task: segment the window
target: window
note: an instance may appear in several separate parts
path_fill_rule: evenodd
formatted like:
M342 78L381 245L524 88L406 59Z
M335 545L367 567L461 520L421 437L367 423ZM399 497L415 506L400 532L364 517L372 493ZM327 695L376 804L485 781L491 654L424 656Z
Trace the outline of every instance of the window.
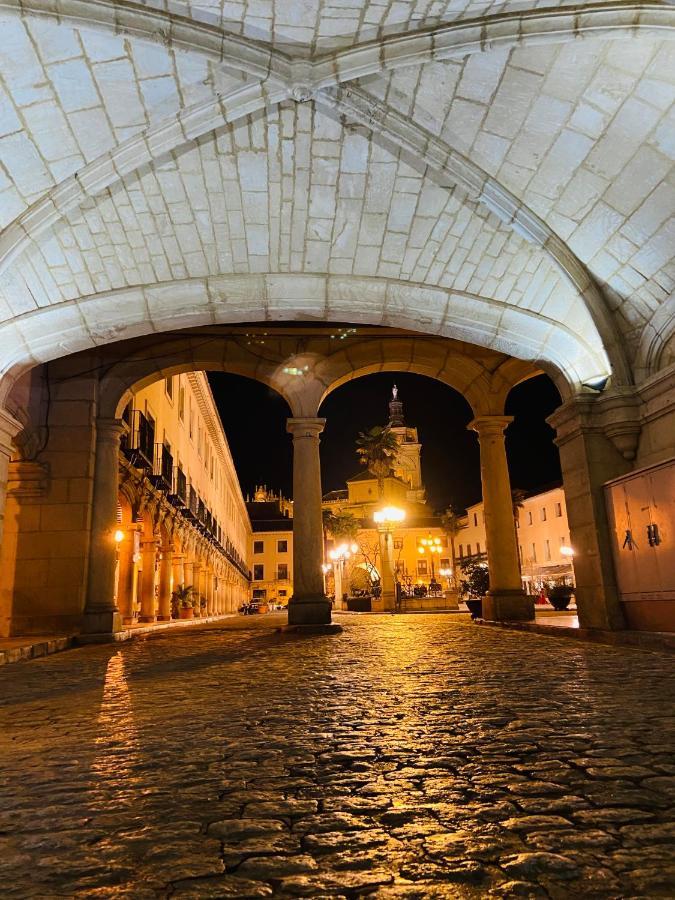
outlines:
M173 376L165 378L165 391L169 399L173 400Z
M264 541L258 540L254 542L253 550L254 554L259 554L264 552Z
M519 529L520 527L520 519L518 515L516 515L515 524L516 524L516 528Z
M182 385L179 389L178 408L178 412L179 418L182 422L185 417L185 389Z
M441 558L440 561L440 567L443 568L450 568L451 564L451 562L449 558Z
M551 560L551 555L550 542L549 540L545 540L545 557L546 561Z
M421 576L426 576L428 572L427 565L427 560L417 559L417 574Z
M536 548L536 547L535 543L532 543L532 559L535 563L537 561Z
M555 503L555 513L556 517L562 517L562 505L560 502L556 502L558 503Z
M463 545L461 544L459 544L459 555L460 559L463 558Z
M471 556L471 544L467 544L466 551L467 556Z
M530 511L528 511L528 524L531 525L533 524L533 519L532 512Z
M288 553L288 544L287 540L277 540L277 551L280 553Z
M547 520L547 515L546 508L542 506L541 511L541 521L544 522Z
M478 525L478 517L477 513L474 513L473 516L474 526L477 527Z
M522 565L523 555L522 545L518 545L518 546L519 559L521 563Z
M264 579L264 564L255 564L253 568L253 580L260 581Z
M399 550L403 548L403 540L399 539L393 541L393 548Z
M284 589L282 589L278 591L279 598L280 597L286 597L287 595L287 591Z
M476 547L476 553L478 556L481 552L480 544L481 543L477 542Z
M288 563L279 563L277 566L277 580L288 580Z

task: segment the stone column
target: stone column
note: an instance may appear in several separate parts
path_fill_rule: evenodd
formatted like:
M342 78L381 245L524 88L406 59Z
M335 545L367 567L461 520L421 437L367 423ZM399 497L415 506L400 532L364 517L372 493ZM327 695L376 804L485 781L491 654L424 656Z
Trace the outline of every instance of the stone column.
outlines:
M506 416L479 416L467 426L479 433L481 474L490 583L489 591L483 601L483 617L490 621L534 620L534 606L532 598L525 593L522 587L510 483L505 446L504 430L514 419Z
M101 639L122 629L122 622L114 598L115 590L116 548L114 537L117 524L117 513L119 478L119 441L124 429L122 421L117 419L97 418L96 423L96 451L92 503L91 532L86 599L83 621L83 632Z
M323 559L323 545L322 498L319 447L320 436L325 424L325 418L302 418L287 419L287 429L293 436L293 554L294 592L288 604L288 625L321 625L331 623L331 605L324 592L322 567Z
M171 621L171 582L173 555L173 546L169 543L162 547L159 571L159 596L157 621Z
M566 402L546 420L557 430L556 444L559 448L571 544L574 551L575 593L580 627L608 630L625 628L625 621L616 583L610 532L603 486L606 481L624 474L631 469L631 463L608 436L600 423L596 407L601 406L602 398L583 395Z
M142 540L142 565L140 611L139 622L146 623L154 623L156 619L156 599L155 595L157 541L154 537Z
M191 559L185 558L183 562L183 579L182 583L184 586L188 586L192 585L194 588L194 563Z
M181 553L177 553L174 551L172 563L173 563L173 589L176 589L180 585L184 585L184 557Z
M130 624L133 619L133 603L136 573L136 568L134 558L134 536L137 529L133 526L124 531L124 538L118 546L119 560L119 571L117 605L124 624Z
M196 559L192 566L193 579L192 584L194 588L194 600L195 604L194 611L194 616L198 618L201 614L200 600L201 596L202 578L202 564L201 559Z
M0 546L2 541L6 495L8 479L9 463L15 451L13 439L21 430L21 424L5 410L0 407Z

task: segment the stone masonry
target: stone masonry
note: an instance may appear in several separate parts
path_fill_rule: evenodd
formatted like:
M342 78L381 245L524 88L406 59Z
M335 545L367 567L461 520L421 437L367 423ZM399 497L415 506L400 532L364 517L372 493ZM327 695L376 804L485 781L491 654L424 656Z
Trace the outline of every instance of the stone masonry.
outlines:
M344 618L342 635L301 638L274 633L274 619L244 620L124 645L91 647L9 667L0 673L0 876L3 897L301 897L456 898L519 897L650 898L671 896L675 889L673 716L668 701L675 693L672 657L658 653L593 646L470 625L462 616Z

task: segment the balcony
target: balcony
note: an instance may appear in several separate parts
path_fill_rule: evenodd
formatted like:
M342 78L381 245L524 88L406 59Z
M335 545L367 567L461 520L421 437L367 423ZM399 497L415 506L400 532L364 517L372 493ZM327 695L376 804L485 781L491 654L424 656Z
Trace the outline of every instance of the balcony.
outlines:
M124 417L128 430L122 436L120 444L121 450L132 465L136 468L152 472L154 471L155 456L154 433L154 423L150 420L139 410L132 409L125 413Z
M177 466L173 472L173 488L168 498L171 503L176 507L181 508L186 506L188 501L188 496L187 479L182 469Z
M150 478L154 486L159 489L168 493L171 492L173 484L173 457L164 443L155 445L153 472Z

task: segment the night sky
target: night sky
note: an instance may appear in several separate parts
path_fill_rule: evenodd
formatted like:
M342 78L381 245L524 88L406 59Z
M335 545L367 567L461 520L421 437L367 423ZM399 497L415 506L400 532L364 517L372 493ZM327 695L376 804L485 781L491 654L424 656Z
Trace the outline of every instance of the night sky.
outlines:
M469 405L459 393L432 378L405 373L385 373L358 378L337 389L325 399L319 414L328 420L321 441L322 491L344 488L346 479L361 470L354 449L358 433L376 424L386 424L392 384L397 383L407 425L417 427L422 446L422 471L430 505L440 511L452 503L460 510L481 499L478 438L465 427L472 417ZM292 444L284 423L290 413L284 399L261 383L231 374L209 373L209 377L244 493L251 493L260 482L292 498ZM533 492L561 479L558 452L552 441L553 431L543 420L562 402L552 381L545 375L524 382L511 391L506 412L516 417L506 434L512 486Z

